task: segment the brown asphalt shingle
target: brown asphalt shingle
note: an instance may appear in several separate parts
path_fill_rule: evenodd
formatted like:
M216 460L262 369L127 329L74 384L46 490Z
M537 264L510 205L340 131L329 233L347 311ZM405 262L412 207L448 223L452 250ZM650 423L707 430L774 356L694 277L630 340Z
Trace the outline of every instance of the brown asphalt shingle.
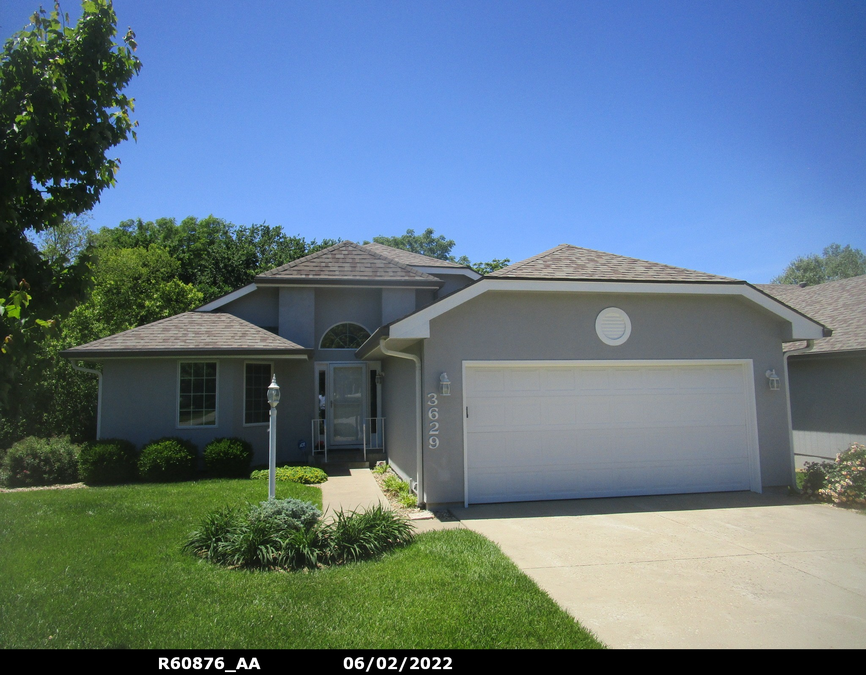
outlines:
M60 352L63 357L93 358L109 356L135 355L139 356L214 355L226 354L275 355L296 353L303 354L309 350L230 314L202 312L186 312Z
M318 281L333 282L351 281L364 282L389 282L393 283L412 282L416 285L435 287L443 285L441 281L430 275L414 269L391 257L387 257L372 250L349 241L344 241L335 245L258 275L255 279L255 283L278 283L282 281L299 282L314 282Z
M406 265L415 266L455 268L460 269L466 269L466 266L453 262L439 259L377 243L371 242L363 245L364 248L402 263Z
M707 282L737 282L738 280L730 278L578 247L567 244L561 245L492 273L488 277L497 278L554 279L637 281Z
M761 284L756 287L782 302L816 320L833 330L833 336L816 340L809 353L818 353L866 349L866 275L801 288L797 285L783 284ZM786 351L805 347L805 342L785 344Z

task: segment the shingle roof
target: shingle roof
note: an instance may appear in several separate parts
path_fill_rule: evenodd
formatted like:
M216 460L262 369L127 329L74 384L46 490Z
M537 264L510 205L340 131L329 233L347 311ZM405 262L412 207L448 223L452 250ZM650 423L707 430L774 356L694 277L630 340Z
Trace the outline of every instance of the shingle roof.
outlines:
M340 283L351 281L365 285L376 285L387 284L438 287L442 285L441 281L430 275L419 271L393 258L382 255L375 251L349 241L344 241L337 244L256 276L255 284L298 283Z
M793 308L815 319L833 330L833 336L816 340L809 353L818 353L866 349L866 275L801 288L799 285L767 284L755 285L761 290ZM786 351L805 347L805 342L785 344Z
M264 355L304 354L310 351L290 341L232 315L224 313L186 312L60 352L62 357L94 358L116 356L237 355L243 354Z
M465 269L466 266L450 261L440 259L400 249L374 242L370 242L362 246L366 249L387 257L407 265L419 267L439 267Z
M578 247L567 244L561 245L492 273L487 277L500 278L597 280L672 282L739 282L735 279L661 264Z

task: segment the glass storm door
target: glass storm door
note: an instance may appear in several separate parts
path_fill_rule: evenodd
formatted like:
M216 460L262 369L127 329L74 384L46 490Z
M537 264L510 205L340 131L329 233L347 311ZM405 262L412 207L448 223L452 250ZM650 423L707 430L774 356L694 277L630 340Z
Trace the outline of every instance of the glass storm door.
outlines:
M331 390L329 419L331 446L360 446L363 442L363 422L365 407L365 386L366 364L331 364L330 369Z

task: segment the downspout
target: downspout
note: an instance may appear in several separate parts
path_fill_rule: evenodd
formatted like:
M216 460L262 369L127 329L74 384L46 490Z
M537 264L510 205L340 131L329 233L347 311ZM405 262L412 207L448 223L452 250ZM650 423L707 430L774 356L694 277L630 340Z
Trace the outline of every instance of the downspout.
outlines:
M78 365L75 359L70 359L70 363L73 369L77 371L96 375L98 379L98 391L97 414L97 419L96 440L101 440L101 424L102 392L102 373L95 369L86 368Z
M791 450L792 464L791 484L795 489L797 485L796 476L796 463L794 451L794 444L791 405L791 394L788 361L790 356L804 353L809 351L813 348L814 340L807 338L805 347L783 353L784 373L786 385L788 426L789 430L789 442Z
M412 360L415 365L416 397L416 450L417 484L416 491L418 498L419 506L424 506L423 475L423 459L422 455L423 441L423 433L422 429L423 419L423 402L421 372L421 358L411 354L389 350L384 343L387 338L381 337L379 344L380 351L387 356Z

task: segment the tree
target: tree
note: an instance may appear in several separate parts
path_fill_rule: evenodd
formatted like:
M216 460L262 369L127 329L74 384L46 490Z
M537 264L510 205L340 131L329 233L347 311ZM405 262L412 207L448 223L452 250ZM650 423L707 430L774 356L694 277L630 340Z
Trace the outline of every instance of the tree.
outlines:
M34 237L40 253L45 260L55 269L66 267L76 262L79 257L92 242L94 233L88 228L88 221L92 218L88 213L77 216L70 216L65 219L57 226L47 228Z
M0 338L5 356L0 357L0 408L18 367L7 353L11 345L22 344L32 320L48 324L62 301L81 292L81 276L69 275L60 282L27 234L59 226L65 218L86 212L96 204L103 189L114 184L120 160L105 157L108 150L134 134L133 101L121 92L142 66L133 53L137 45L130 29L120 44L115 44L116 16L110 0L84 0L79 21L73 28L56 3L50 15L41 9L31 17L31 25L7 40L0 56Z
M450 254L455 245L454 240L446 239L444 235L436 236L433 228L429 228L419 235L412 229L407 229L405 234L391 237L383 236L377 236L373 238L373 242L396 248L468 266L484 276L510 264L510 259L497 259L487 262L472 263L467 256L455 257Z
M849 244L844 247L834 243L824 249L821 257L816 254L799 257L792 261L781 275L773 279L771 283L786 284L795 284L804 283L808 285L817 285L825 282L838 280L866 274L866 255L859 249L853 249Z

